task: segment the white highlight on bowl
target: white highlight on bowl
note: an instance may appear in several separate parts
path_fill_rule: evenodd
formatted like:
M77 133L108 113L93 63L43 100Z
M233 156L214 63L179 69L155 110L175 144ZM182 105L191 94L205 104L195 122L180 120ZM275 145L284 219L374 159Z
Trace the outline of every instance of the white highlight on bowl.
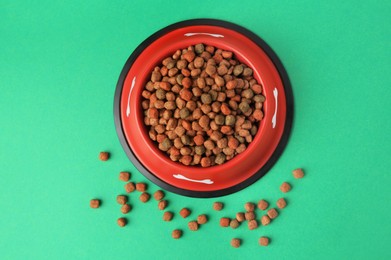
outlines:
M175 174L172 176L178 179L186 180L188 181L202 183L207 184L211 184L215 183L211 180L210 179L198 180L188 178L180 174Z
M220 34L203 33L202 33L185 33L187 34L183 34L188 37L188 36L201 35L207 35L218 38L223 38L224 36Z
M276 119L278 104L278 92L277 88L274 88L273 92L275 101L275 109L274 114L272 118L272 128L275 128L276 124Z
M134 77L132 81L131 87L128 95L127 105L126 114L128 118L130 114L130 96L134 86L135 85L136 77Z

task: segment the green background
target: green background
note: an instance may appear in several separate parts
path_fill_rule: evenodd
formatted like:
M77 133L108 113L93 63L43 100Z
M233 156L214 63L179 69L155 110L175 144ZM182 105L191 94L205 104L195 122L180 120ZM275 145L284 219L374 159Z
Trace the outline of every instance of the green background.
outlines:
M390 221L391 86L391 62L390 1L243 1L27 1L1 0L0 8L0 258L5 259L126 259L178 259L183 258L226 259L248 258L313 259L390 259L391 226ZM142 206L135 193L130 196L134 209L129 215L129 225L121 230L115 220L122 215L114 198L123 191L123 184L118 179L118 171L129 170L136 182L146 180L131 164L120 146L114 127L112 106L115 87L120 72L127 58L144 39L164 26L186 19L205 17L222 19L242 25L262 37L276 52L284 63L292 83L295 101L295 115L291 138L282 156L266 176L243 191L217 199L195 199L168 193L169 209L177 213L185 205L193 209L192 219L202 212L210 215L210 222L197 232L187 231L187 221L176 216L172 222L163 222L154 200ZM243 202L265 198L273 203L282 195L278 186L284 181L290 181L294 188L286 195L289 205L271 225L250 232L244 224L236 230L218 228L218 218L232 215L243 208ZM297 167L303 167L307 174L303 180L294 180L290 172ZM94 197L102 198L103 204L99 210L89 209L89 200ZM257 241L261 235L271 236L272 242L268 248L258 246ZM110 161L103 163L96 158L102 149L113 153ZM217 200L225 202L227 207L222 212L213 212L210 205ZM183 228L186 232L181 240L170 239L173 228ZM243 245L238 250L228 245L232 237L243 238ZM149 184L151 193L159 188L155 185Z

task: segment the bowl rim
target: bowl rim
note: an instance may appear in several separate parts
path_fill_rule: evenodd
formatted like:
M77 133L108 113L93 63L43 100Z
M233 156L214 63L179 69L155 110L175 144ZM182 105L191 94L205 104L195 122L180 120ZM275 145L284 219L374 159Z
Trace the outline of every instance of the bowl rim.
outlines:
M266 174L275 163L281 155L288 141L291 130L293 118L293 96L290 82L287 74L281 62L276 54L266 42L252 32L245 28L233 23L221 20L213 19L192 19L175 23L161 29L150 36L145 40L135 49L127 60L121 72L118 80L114 97L114 120L117 133L120 142L128 157L137 169L147 178L159 186L169 191L179 194L191 197L204 198L224 196L238 191L250 185ZM132 150L126 139L122 124L121 115L121 99L123 87L126 77L130 69L137 58L143 51L148 46L153 42L170 31L184 27L199 25L218 26L232 30L242 34L251 40L263 50L272 62L276 69L281 79L285 94L286 100L286 115L283 133L276 148L267 162L254 174L249 178L242 182L230 187L218 190L208 191L199 191L183 189L172 185L159 178L147 169L139 160Z

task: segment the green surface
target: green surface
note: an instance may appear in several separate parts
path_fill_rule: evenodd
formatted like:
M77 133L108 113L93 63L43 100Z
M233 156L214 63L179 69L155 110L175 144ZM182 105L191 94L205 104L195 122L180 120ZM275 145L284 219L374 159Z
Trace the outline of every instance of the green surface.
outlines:
M187 257L209 259L391 259L390 193L391 109L390 1L260 1L188 1L125 1L121 2L105 1L21 1L1 0L0 5L0 254L0 259L179 259ZM115 197L123 191L123 184L118 179L118 171L129 170L136 182L146 180L130 163L120 145L114 128L112 106L115 85L124 62L140 42L162 27L181 20L201 17L217 18L237 23L253 31L270 44L283 61L292 82L295 101L295 116L291 138L281 158L266 176L245 190L219 199L194 199L168 193L169 209L175 212L187 205L193 210L192 219L199 213L209 213L211 221L197 232L187 231L187 221L176 216L173 222L164 223L154 200L146 204L137 203L137 193L130 196L134 209L129 215L129 225L121 230L115 220L121 216ZM231 215L243 209L243 202L265 198L273 202L281 196L278 187L284 181L291 181L294 189L286 195L289 205L271 225L250 232L244 224L235 230L218 228L218 218ZM289 171L296 167L304 167L308 176L301 180L294 180ZM111 160L104 163L96 160L100 150L109 150L112 154ZM258 247L257 240L262 235L271 236L272 242L268 248ZM94 197L102 198L103 204L99 210L89 209L89 200ZM169 238L173 228L184 228L184 237L177 241ZM217 200L225 201L226 207L222 212L212 212L211 203ZM229 242L232 237L243 238L241 249L230 248ZM149 190L154 192L158 187L150 183Z

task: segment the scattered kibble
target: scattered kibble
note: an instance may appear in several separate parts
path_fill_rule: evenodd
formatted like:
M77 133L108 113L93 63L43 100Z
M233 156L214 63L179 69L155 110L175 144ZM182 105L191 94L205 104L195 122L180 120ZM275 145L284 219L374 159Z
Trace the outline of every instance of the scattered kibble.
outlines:
M144 203L149 201L150 197L149 193L145 192L143 192L140 196L140 198L139 196L140 201Z
M166 200L161 200L160 202L159 200L158 206L159 210L163 210L167 207L168 203Z
M122 227L126 226L127 222L126 218L120 218L117 220L117 224L121 227Z
M229 222L231 223L229 224L232 229L236 229L239 225L239 221L237 219L233 219Z
M121 205L125 205L123 204L127 203L128 199L128 197L124 195L118 195L117 198L117 202Z
M246 203L245 203L244 207L247 212L249 212L254 211L255 207L254 203L248 202Z
M245 218L247 221L255 219L255 215L254 211L249 211L245 213Z
M218 211L222 210L224 206L222 202L214 202L213 205L213 209L217 211Z
M237 248L241 246L241 240L237 238L233 238L231 241L231 246L235 248Z
M238 222L243 222L245 219L245 214L242 212L238 212L236 215L236 220L237 218Z
M290 191L291 189L291 187L289 183L285 182L284 181L280 187L280 190L284 193L286 193Z
M282 209L286 207L287 203L285 199L283 198L281 198L277 200L277 204L276 202L278 208Z
M153 196L154 196L154 199L158 201L163 199L165 195L163 191L161 190L159 190L155 192Z
M197 221L190 221L189 223L188 221L188 226L191 231L197 231L198 229L198 225Z
M181 216L181 217L186 218L191 214L191 212L188 208L184 208L182 209L181 209L179 213Z
M120 180L125 182L129 181L130 177L130 173L128 172L120 172L119 177Z
M137 183L136 186L136 190L141 192L145 192L147 188L147 185L144 183Z
M166 221L171 221L173 217L173 213L169 211L167 211L163 213L163 220Z
M294 178L299 179L304 177L304 173L303 169L299 168L294 170L293 169L292 173L294 177Z
M220 219L220 226L223 227L228 227L230 223L230 218L224 217Z
M274 208L272 208L267 211L267 215L268 215L270 219L275 219L278 215L278 213L276 209Z
M271 220L268 215L265 215L261 217L261 224L264 226L268 225L269 223L270 225Z
M126 184L125 185L124 187L126 192L129 193L133 192L135 189L135 184L132 182L130 182Z
M121 211L123 214L127 214L131 209L131 206L129 204L125 204L121 206Z
M174 231L173 229L172 236L174 239L179 239L182 235L182 230L176 229Z
M257 228L258 226L258 224L256 220L254 219L249 221L248 222L248 226L249 230L253 230Z
M93 208L99 208L100 206L100 200L98 199L91 199L90 202L90 207Z
M202 214L198 216L197 219L197 223L201 225L207 223L208 219L206 215L204 214Z
M260 245L263 246L268 246L269 242L269 238L267 237L260 237L259 242Z
M99 155L99 159L102 161L107 161L109 159L110 155L108 152L100 152Z
M267 201L262 199L262 201L261 199L258 203L258 208L261 210L266 210L268 208L269 204Z

